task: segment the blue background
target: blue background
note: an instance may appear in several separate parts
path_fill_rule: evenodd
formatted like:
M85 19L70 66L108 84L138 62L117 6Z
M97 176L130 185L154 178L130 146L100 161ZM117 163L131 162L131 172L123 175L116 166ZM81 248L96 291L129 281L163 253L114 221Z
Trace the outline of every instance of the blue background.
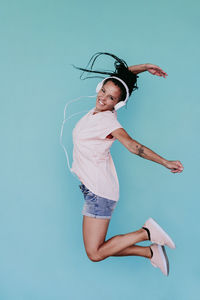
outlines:
M199 132L200 128L199 117L200 110L199 97L199 12L200 6L199 1L112 1L53 1L49 0L13 1L1 1L0 18L1 45L0 50L1 67L0 78L1 85L0 94L1 165L0 250L0 299L7 300L96 299L168 299L199 300L198 287L200 277L199 262ZM185 170L179 174L174 174L162 166L132 154L116 140L111 150L120 182L120 199L110 223L107 237L138 230L150 215L169 232L177 246L175 250L167 248L170 265L170 274L167 278L146 259L138 257L112 257L97 263L92 262L86 257L82 237L82 211L83 198L78 186L79 182L71 174L67 168L65 155L59 143L59 138L65 102L82 95L94 95L98 79L79 80L80 72L70 65L85 67L91 56L98 51L108 51L124 59L130 65L145 63L158 64L168 75L167 79L151 75L148 71L139 75L138 84L139 88L130 99L127 109L123 108L118 113L118 120L132 137L168 160L181 160ZM71 156L72 147L71 130L81 115L66 123L63 138ZM95 99L86 99L70 105L69 114L94 107ZM103 59L99 62L102 69L107 69L113 64L112 60Z

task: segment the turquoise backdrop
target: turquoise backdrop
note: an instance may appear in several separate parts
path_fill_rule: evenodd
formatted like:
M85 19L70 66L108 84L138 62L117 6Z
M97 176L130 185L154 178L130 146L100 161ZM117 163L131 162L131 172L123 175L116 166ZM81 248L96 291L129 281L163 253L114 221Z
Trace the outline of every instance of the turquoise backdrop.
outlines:
M134 0L70 1L58 0L6 1L0 0L1 69L0 76L1 87L0 92L1 167L0 248L0 300L46 300L112 299L199 300L200 265L199 260L199 179L200 115L199 85L200 1L179 0L161 1ZM180 174L174 174L162 166L132 154L116 140L111 150L120 182L120 199L110 223L107 238L136 230L151 216L167 230L176 242L176 250L167 248L170 265L170 277L165 277L159 270L152 267L148 259L137 257L112 257L97 263L90 261L85 252L82 237L82 211L83 200L78 181L68 170L65 154L59 143L59 138L65 103L82 95L94 95L98 79L79 80L80 72L70 64L85 67L91 56L100 50L113 53L127 61L129 65L148 63L159 65L169 76L165 79L146 72L139 75L138 84L139 88L130 99L127 107L118 111L118 120L132 137L168 160L181 160L185 170ZM72 145L71 132L81 115L70 120L65 126L63 139L71 158ZM69 114L83 110L88 110L94 106L95 99L84 99L69 106ZM112 60L103 60L99 61L103 70L112 67Z

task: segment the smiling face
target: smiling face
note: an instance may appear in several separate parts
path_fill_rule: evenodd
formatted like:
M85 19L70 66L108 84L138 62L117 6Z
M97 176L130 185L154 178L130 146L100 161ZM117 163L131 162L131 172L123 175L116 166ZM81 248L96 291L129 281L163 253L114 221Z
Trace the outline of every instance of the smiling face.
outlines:
M95 107L96 112L100 112L108 110L112 111L113 110L115 105L120 101L121 95L121 89L117 86L111 81L107 81L102 87L98 93L97 95L96 102L96 109Z

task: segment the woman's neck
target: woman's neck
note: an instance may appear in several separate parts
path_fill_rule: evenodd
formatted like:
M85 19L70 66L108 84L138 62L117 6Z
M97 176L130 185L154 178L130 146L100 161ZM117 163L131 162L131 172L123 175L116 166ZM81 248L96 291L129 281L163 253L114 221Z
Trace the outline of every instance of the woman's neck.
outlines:
M99 113L100 112L104 112L109 110L101 111L96 110L96 108L95 106L93 113L92 112L93 115ZM114 108L113 110L110 112L114 112Z

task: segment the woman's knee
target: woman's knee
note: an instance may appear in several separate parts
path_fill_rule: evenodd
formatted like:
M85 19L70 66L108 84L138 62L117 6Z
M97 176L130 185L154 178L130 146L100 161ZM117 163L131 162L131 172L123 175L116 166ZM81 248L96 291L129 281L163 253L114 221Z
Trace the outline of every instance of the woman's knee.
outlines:
M89 259L93 262L98 262L104 259L100 254L100 253L97 252L99 251L86 251L86 253Z

